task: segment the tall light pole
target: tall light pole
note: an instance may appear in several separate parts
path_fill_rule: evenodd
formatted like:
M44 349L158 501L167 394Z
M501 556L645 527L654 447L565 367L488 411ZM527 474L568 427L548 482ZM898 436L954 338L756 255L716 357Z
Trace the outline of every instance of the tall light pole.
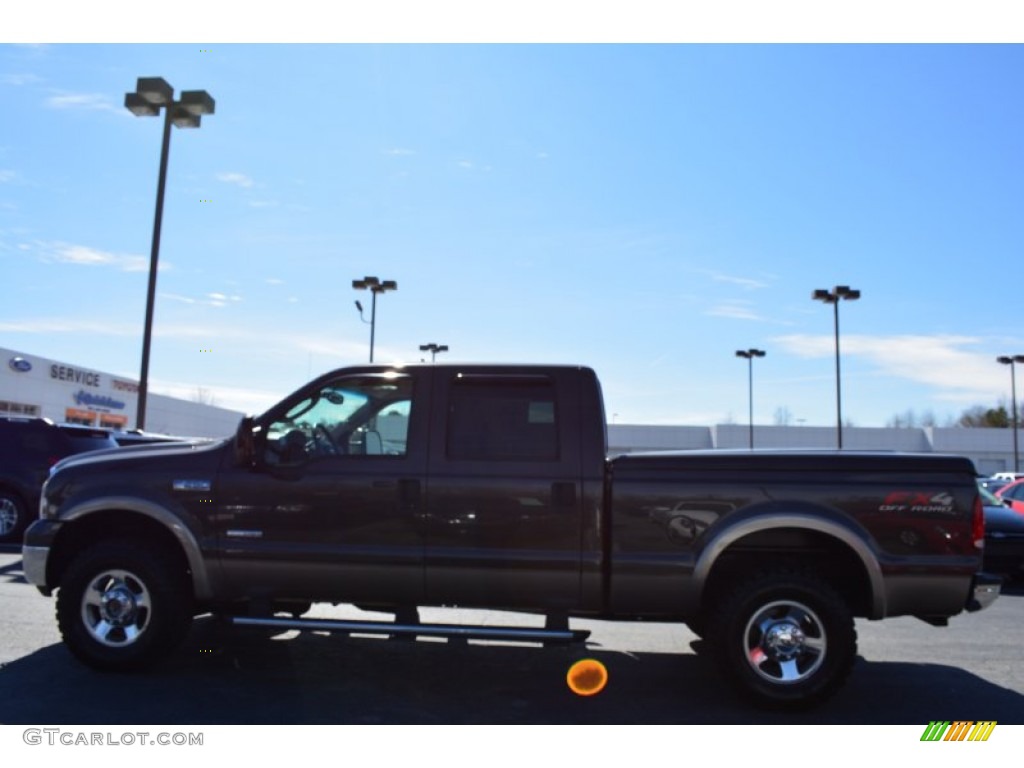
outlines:
M753 359L766 356L766 352L762 350L752 348L747 350L736 350L736 357L745 358L748 362L748 408L749 416L748 420L749 430L749 447L752 451L754 444L753 409L753 390L752 367Z
M1014 363L1024 363L1024 355L1015 355L1013 356L1000 356L996 358L998 363L1009 365L1011 373L1011 389L1012 419L1014 462L1014 472L1020 472L1019 462L1018 433L1017 435L1018 422L1015 375L1015 368Z
M835 287L832 291L818 289L813 292L812 299L821 301L827 304L832 304L834 309L835 356L836 384L837 432L837 449L842 449L841 383L840 366L839 321L839 300L858 300L861 296L861 291L840 285Z
M381 281L377 277L367 276L360 280L352 280L352 288L359 290L368 290L372 293L371 306L371 318L370 322L371 328L369 360L370 364L374 362L375 324L376 301L377 295L390 291L398 290L397 282L392 280ZM356 300L356 306L362 317L362 304Z
M448 345L439 345L435 343L430 343L419 346L420 351L427 351L431 352L432 358L432 364L436 362L436 354L440 352L445 352L449 350Z
M166 175L170 142L170 125L182 128L199 128L202 114L214 114L215 100L204 90L182 92L179 100L174 101L174 90L162 77L137 78L137 91L125 94L125 107L137 116L157 116L163 107L165 113L152 240L145 320L142 359L137 405L136 428L145 429L145 419L148 390L148 375L158 261Z

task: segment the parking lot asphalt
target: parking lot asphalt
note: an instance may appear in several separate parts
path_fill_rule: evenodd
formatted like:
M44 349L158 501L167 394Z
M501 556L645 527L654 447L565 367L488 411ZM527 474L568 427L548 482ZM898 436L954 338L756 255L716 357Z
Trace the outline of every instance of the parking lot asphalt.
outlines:
M411 640L228 628L210 617L198 618L184 645L172 658L146 674L104 675L78 664L63 647L56 628L53 603L24 581L18 549L0 550L0 611L8 620L0 624L0 691L32 691L32 696L0 696L0 723L9 724L536 724L563 723L924 725L933 720L996 720L1002 724L1024 724L1024 665L1020 664L1024 621L1024 589L1007 590L987 611L953 618L948 628L934 628L910 617L858 623L860 656L847 686L818 709L794 714L755 709L738 700L724 684L704 645L682 625L572 620L572 626L593 631L587 644L546 648L535 645L433 640ZM597 696L578 697L566 686L566 670L580 658L597 658L609 669L608 686ZM423 610L425 621L542 624L543 618L491 611ZM353 606L314 606L314 616L351 617L359 613Z

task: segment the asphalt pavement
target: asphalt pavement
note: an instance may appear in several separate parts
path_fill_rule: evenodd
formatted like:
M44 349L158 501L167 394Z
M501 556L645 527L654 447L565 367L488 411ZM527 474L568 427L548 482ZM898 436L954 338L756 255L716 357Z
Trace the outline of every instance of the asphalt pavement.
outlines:
M76 662L61 644L54 617L54 603L24 581L18 549L0 550L0 636L0 691L32 693L0 696L0 724L562 724L802 724L923 725L933 720L995 720L1002 724L1024 724L1024 665L1020 664L1024 622L1024 590L1008 591L985 612L952 618L949 628L934 628L910 617L858 623L860 656L849 682L834 698L812 711L794 714L754 709L736 698L723 681L703 644L681 625L572 620L572 627L593 631L586 645L543 647L538 645L329 635L225 627L211 617L198 618L181 650L150 673L126 675L97 673ZM580 658L597 658L609 669L607 688L595 696L579 697L565 685L568 668ZM482 611L424 610L424 621L541 625L542 617ZM314 615L337 618L360 615L352 606L314 606Z

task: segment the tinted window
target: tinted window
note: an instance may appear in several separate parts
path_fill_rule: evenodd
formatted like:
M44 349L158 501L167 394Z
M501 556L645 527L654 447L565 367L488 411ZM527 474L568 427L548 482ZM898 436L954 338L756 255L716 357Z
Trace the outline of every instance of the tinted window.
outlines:
M517 460L557 460L559 456L555 393L553 384L549 381L532 378L528 381L489 379L478 380L469 377L456 380L452 385L448 418L447 457L456 460L512 461Z

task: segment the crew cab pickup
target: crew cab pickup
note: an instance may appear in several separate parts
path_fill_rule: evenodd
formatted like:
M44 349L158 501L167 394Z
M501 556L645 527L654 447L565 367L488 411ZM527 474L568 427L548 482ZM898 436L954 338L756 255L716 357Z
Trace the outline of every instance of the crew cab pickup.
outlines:
M692 452L632 454L609 458L600 383L591 369L571 366L425 365L352 367L320 376L260 416L243 418L233 440L120 448L62 460L45 484L39 518L26 532L23 554L26 578L48 596L56 591L58 625L68 649L85 664L110 671L144 668L167 654L183 639L194 616L213 612L241 625L550 641L584 640L586 633L569 629L569 617L683 622L704 639L740 692L765 705L800 707L824 700L844 682L856 657L855 619L913 615L938 626L965 610L978 610L998 597L1000 580L982 574L983 514L971 461L957 456L830 452ZM547 615L544 629L419 623L418 606L491 608ZM397 614L393 622L335 622L300 617L315 602L344 603Z

